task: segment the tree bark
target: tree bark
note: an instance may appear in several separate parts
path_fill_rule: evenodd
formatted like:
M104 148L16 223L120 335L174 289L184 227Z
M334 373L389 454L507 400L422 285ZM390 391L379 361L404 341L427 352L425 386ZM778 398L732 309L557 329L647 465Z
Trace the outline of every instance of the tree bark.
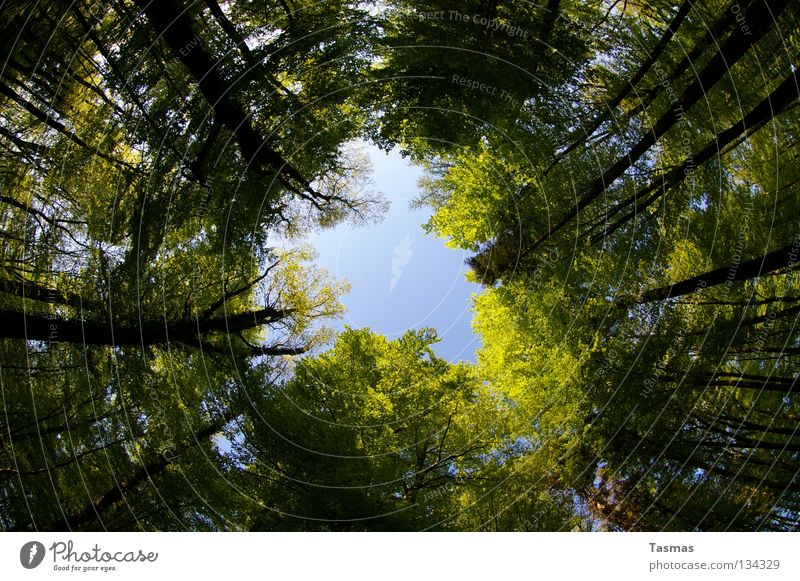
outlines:
M291 314L291 310L267 308L253 311L218 318L190 320L171 323L147 321L138 326L128 325L116 325L111 321L85 321L74 319L63 319L0 309L0 338L46 341L50 343L69 343L89 345L128 346L140 346L179 343L196 346L202 337L213 332L238 332L279 320Z
M263 169L270 169L282 176L296 182L302 190L313 192L310 183L286 160L270 146L267 139L258 134L250 122L250 116L234 99L230 92L230 83L224 80L218 72L216 63L206 51L199 37L194 31L186 7L177 0L136 0L136 4L141 8L156 31L171 49L174 55L189 71L197 83L204 97L225 127L234 134L241 151L247 161Z
M57 520L35 528L39 531L70 531L75 528L94 522L99 521L100 528L105 528L102 522L102 514L124 498L126 494L130 493L155 476L163 472L183 453L194 446L203 442L221 430L225 424L235 417L232 413L227 412L224 416L194 434L192 438L183 442L174 455L167 457L165 453L138 468L127 478L121 481L78 511Z
M520 255L520 259L528 255L574 218L591 203L605 192L607 188L632 166L705 95L750 48L768 32L775 20L787 7L789 0L763 0L767 6L760 10L753 10L747 14L749 28L746 33L737 28L689 86L685 90L676 103L658 119L652 128L635 145L588 185L574 207L555 223Z
M743 262L735 266L729 265L706 272L670 285L648 290L635 300L618 303L618 307L629 308L635 305L670 299L690 294L700 289L705 289L724 284L730 281L743 281L758 277L796 264L800 255L800 245L795 243L776 250L760 257Z

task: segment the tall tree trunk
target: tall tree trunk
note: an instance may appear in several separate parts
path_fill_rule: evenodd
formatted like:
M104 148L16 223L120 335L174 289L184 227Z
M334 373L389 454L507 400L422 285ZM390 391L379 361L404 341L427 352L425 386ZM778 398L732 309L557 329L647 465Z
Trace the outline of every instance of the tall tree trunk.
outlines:
M720 49L683 93L674 105L658 119L652 128L632 148L609 167L585 189L574 207L555 223L521 254L519 258L524 258L574 218L591 203L605 192L607 188L630 168L707 93L748 50L769 31L774 22L787 6L790 0L763 0L767 6L760 10L754 10L747 14L749 29L746 33L738 28L726 41Z
M43 111L27 100L25 99L5 83L0 80L0 93L20 106L43 124L55 130L75 144L95 155L113 164L129 169L135 169L129 163L119 160L95 147L93 147L73 132L69 130L66 126L51 115Z
M39 531L70 531L98 520L98 529L106 528L102 520L103 513L123 499L125 495L133 492L143 484L164 471L177 460L179 456L194 446L202 443L222 429L235 416L228 411L224 416L194 434L192 438L185 441L175 450L176 454L168 457L165 453L138 468L127 478L119 482L109 490L97 497L83 508L62 518L35 528Z
M743 281L765 275L796 264L800 255L800 245L794 243L757 258L743 262L737 265L730 265L709 271L673 284L646 291L635 300L618 303L621 308L629 308L635 305L665 300L682 296L688 295L701 289L705 289L724 284L730 281Z
M194 32L186 7L177 0L136 0L136 4L141 8L159 36L167 43L174 55L189 71L197 83L201 92L219 120L234 134L244 157L248 162L265 169L272 169L285 179L294 180L302 190L315 193L309 182L294 167L269 145L269 141L257 132L250 121L250 116L233 98L229 89L230 83L225 81L218 72L216 63L206 51L199 36ZM290 181L284 185L293 189Z
M724 13L710 26L702 38L693 46L692 50L685 54L675 66L667 79L668 83L672 84L688 71L692 71L692 65L700 59L702 55L709 46L716 47L724 33L735 26L737 14L747 13L755 2L760 4L761 0L751 0L743 6L739 0L733 0L725 9ZM662 88L659 83L650 90L636 107L626 114L625 119L629 119L645 110L655 99L659 95Z
M129 346L139 346L178 343L197 345L200 339L209 333L216 332L236 333L280 320L290 315L292 311L269 308L218 318L190 320L170 323L147 321L138 326L128 325L116 325L111 321L85 321L74 319L61 319L0 309L0 338L35 340L53 343L70 343L90 345Z
M237 28L228 18L216 0L205 0L205 4L215 19L228 37L236 44L242 55L249 69L248 75L257 75L258 79L266 81L274 88L292 101L294 105L298 105L298 100L295 94L281 83L278 79L264 70L263 63L253 53L248 46L244 38Z
M616 108L627 98L656 62L672 39L675 33L686 18L693 7L693 0L684 0L666 30L649 53L647 59L642 63L633 76L616 96L605 105L605 109L586 127L580 128L580 132L584 135L584 139L578 139L576 134L570 137L571 144L564 150L558 154L543 173L546 175L573 150L583 143L605 122L610 118Z
M714 137L697 153L689 157L681 164L646 186L624 201L616 205L605 219L620 212L625 207L634 206L633 210L592 238L592 242L598 242L605 238L629 221L670 190L685 180L690 170L710 160L743 135L750 135L788 108L800 95L797 88L800 81L800 69L796 69L768 96L749 112L743 119ZM650 192L655 192L641 204L636 203Z

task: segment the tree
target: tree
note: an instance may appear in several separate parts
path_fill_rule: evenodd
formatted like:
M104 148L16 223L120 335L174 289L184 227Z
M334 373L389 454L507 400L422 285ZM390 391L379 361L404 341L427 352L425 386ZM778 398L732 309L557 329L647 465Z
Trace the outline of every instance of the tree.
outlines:
M795 25L799 13L787 2L758 2L736 7L754 28L743 29L728 5L668 7L659 32L646 40L647 51L629 63L612 53L597 66L630 70L625 80L604 87L606 98L593 106L596 92L577 93L586 126L553 126L563 141L548 142L519 128L510 134L488 131L481 140L455 152L445 147L431 163L421 199L435 210L427 226L454 247L472 250L472 277L488 287L476 305L477 322L498 317L498 300L517 315L519 324L509 314L494 334L481 333L488 356L481 364L511 369L532 360L547 371L558 349L567 349L578 371L573 402L582 402L591 425L578 447L590 478L570 482L605 527L644 530L792 528L798 498L792 484L798 469L794 454L796 310L797 229L791 218L796 198L795 164L798 85L795 62L782 48L780 34ZM650 15L625 10L608 30L610 45L625 46L634 30L648 30ZM559 391L540 373L532 410ZM715 31L719 49L709 45L708 29ZM506 344L510 328L524 328ZM686 52L693 55L692 70L686 69ZM733 94L737 106L725 107Z
M110 0L99 6L80 1L65 8L27 1L3 6L0 82L0 390L0 525L5 530L794 530L800 505L797 378L800 362L798 263L798 8L787 0L648 2L554 0L520 3L377 2ZM348 288L317 267L303 239L315 229L378 220L387 206L371 187L369 160L354 142L366 137L385 149L396 147L427 169L417 203L432 210L426 230L471 253L469 278L485 286L474 299L474 329L482 342L475 364L446 362L435 355L435 330L410 331L395 341L365 329L334 333L326 324L344 311L338 299Z
M241 474L245 490L254 489L265 508L253 507L252 528L271 530L405 530L467 528L487 528L480 518L489 503L499 501L496 491L491 491L504 477L500 462L511 462L518 453L509 431L506 405L480 383L468 364L449 364L434 355L430 345L438 340L430 328L408 333L393 342L365 330L346 329L329 352L299 361L291 379L279 391L258 399L260 394L247 394L248 400L258 412L250 413L241 448L235 451L235 462L246 466Z
M386 148L399 144L404 152L423 160L461 146L469 146L488 131L506 132L517 123L527 123L529 115L543 113L549 103L557 101L570 87L575 71L584 65L591 54L591 39L582 32L598 14L596 6L564 0L550 0L537 3L510 4L477 1L458 4L438 0L426 2L394 2L384 11L381 23L385 31L380 44L380 59L372 71L372 104L376 120L370 135Z
M170 529L235 527L223 477L203 479L205 461L222 462L218 447L209 442L234 428L229 394L254 362L279 370L284 358L321 347L331 336L323 321L342 312L338 297L347 288L308 264L313 255L303 247L283 249L267 244L268 238L290 229L294 235L347 220L370 220L380 212L380 202L362 176L368 171L344 144L360 133L361 117L350 93L325 96L330 88L315 75L336 73L336 81L358 78L359 55L327 62L336 33L322 29L301 48L292 44L293 32L268 49L281 53L245 81L235 81L251 67L252 52L235 38L239 25L221 18L216 4L205 6L217 19L204 21L195 4L171 3L141 19L135 3L113 1L99 8L79 3L62 8L27 2L4 8L4 67L0 73L2 178L0 303L5 414L0 449L0 487L3 491L2 526L7 529L124 528ZM291 16L306 30L345 13L365 43L368 29L357 19L366 13L347 4L331 5ZM324 133L324 116L336 110L341 124ZM162 18L168 9L185 14L167 28ZM267 32L263 11L247 25ZM322 97L317 119L302 111ZM312 73L293 66L301 53ZM175 43L188 33L192 51ZM230 58L230 42L245 56ZM266 86L281 92L264 101ZM197 484L187 495L182 477ZM319 137L309 142L304 130L313 130ZM303 87L296 95L282 84ZM283 114L293 121L275 125Z

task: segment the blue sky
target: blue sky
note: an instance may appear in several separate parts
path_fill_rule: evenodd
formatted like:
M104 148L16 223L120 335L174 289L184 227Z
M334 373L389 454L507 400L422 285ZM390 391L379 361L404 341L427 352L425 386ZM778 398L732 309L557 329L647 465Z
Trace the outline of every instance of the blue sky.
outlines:
M373 164L376 189L392 204L383 221L377 225L356 227L347 224L313 235L309 241L316 247L318 254L317 264L328 269L332 276L350 281L351 291L341 299L348 311L337 326L367 327L393 340L409 329L434 327L442 340L435 346L436 354L450 361L473 360L478 342L471 332L471 294L479 292L480 286L465 282L465 265L466 253L446 248L442 240L425 234L422 227L431 213L426 209L410 210L409 203L417 194L417 181L422 172L394 151L387 155L372 145L364 145Z

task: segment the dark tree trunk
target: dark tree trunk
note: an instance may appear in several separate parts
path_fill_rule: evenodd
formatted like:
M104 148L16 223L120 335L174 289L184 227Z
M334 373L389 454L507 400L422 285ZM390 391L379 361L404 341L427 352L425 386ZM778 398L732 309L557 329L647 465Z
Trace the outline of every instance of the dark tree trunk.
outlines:
M736 25L736 16L742 12L747 13L752 5L762 0L752 0L742 7L740 0L734 0L727 7L719 19L715 21L705 34L687 54L677 63L668 79L669 84L677 81L685 73L692 70L692 65L700 59L702 55L709 46L716 46L726 31ZM644 111L655 99L660 94L661 86L659 83L649 91L638 105L625 116L628 119ZM738 5L742 11L735 11Z
M560 161L592 135L602 124L610 118L614 111L631 93L652 67L664 51L678 29L688 15L693 5L693 0L684 0L676 14L659 40L649 53L648 57L640 66L634 75L617 95L606 104L606 108L586 127L580 130L586 136L582 139L577 139L573 136L571 144L557 156L544 172L545 176Z
M171 323L147 321L138 326L130 325L116 325L111 321L84 321L73 319L60 319L5 310L0 311L0 338L35 340L53 343L69 343L91 345L126 346L141 346L174 343L182 343L188 345L197 345L200 339L209 333L218 332L236 333L279 320L289 315L291 311L267 308L258 311L254 311L218 318L190 320Z
M704 96L750 48L768 32L775 20L787 7L789 0L763 0L768 5L758 10L753 10L747 14L749 29L746 33L740 29L731 34L721 48L686 89L678 100L632 148L609 167L585 189L574 207L537 239L519 258L524 257L546 241L596 199L604 193L608 187L633 165Z
M800 245L792 244L757 258L743 262L737 265L730 265L706 272L673 284L646 291L642 296L633 301L619 303L619 307L628 308L634 305L660 301L687 295L699 290L713 287L732 281L743 281L765 275L796 264L800 255Z
M263 169L270 169L296 182L302 190L313 191L308 181L287 161L269 145L268 140L257 133L250 121L250 115L235 101L230 92L230 83L224 80L218 72L216 63L206 51L199 37L194 31L186 7L176 0L160 0L156 2L149 0L136 0L137 4L143 11L159 36L167 43L174 55L189 71L199 86L201 92L214 111L220 122L234 134L244 157L249 162Z
M93 500L82 509L63 518L36 528L41 531L70 531L75 528L94 522L99 521L97 529L105 529L102 519L103 513L124 498L126 494L131 492L149 480L163 472L167 467L177 460L178 456L198 444L202 443L222 429L234 416L230 412L213 423L195 433L192 438L186 441L168 457L164 454L138 468L126 479L119 481L117 485Z
M690 170L703 164L717 155L743 135L751 134L788 108L800 95L797 88L800 81L800 69L792 72L775 90L748 113L743 119L711 139L703 149L685 160L682 164L668 172L659 179L649 184L632 196L613 208L611 215L616 214L626 207L634 205L634 209L593 238L593 242L601 241L633 218L658 199L666 194L669 190L685 180ZM636 203L650 192L656 192L640 204Z

